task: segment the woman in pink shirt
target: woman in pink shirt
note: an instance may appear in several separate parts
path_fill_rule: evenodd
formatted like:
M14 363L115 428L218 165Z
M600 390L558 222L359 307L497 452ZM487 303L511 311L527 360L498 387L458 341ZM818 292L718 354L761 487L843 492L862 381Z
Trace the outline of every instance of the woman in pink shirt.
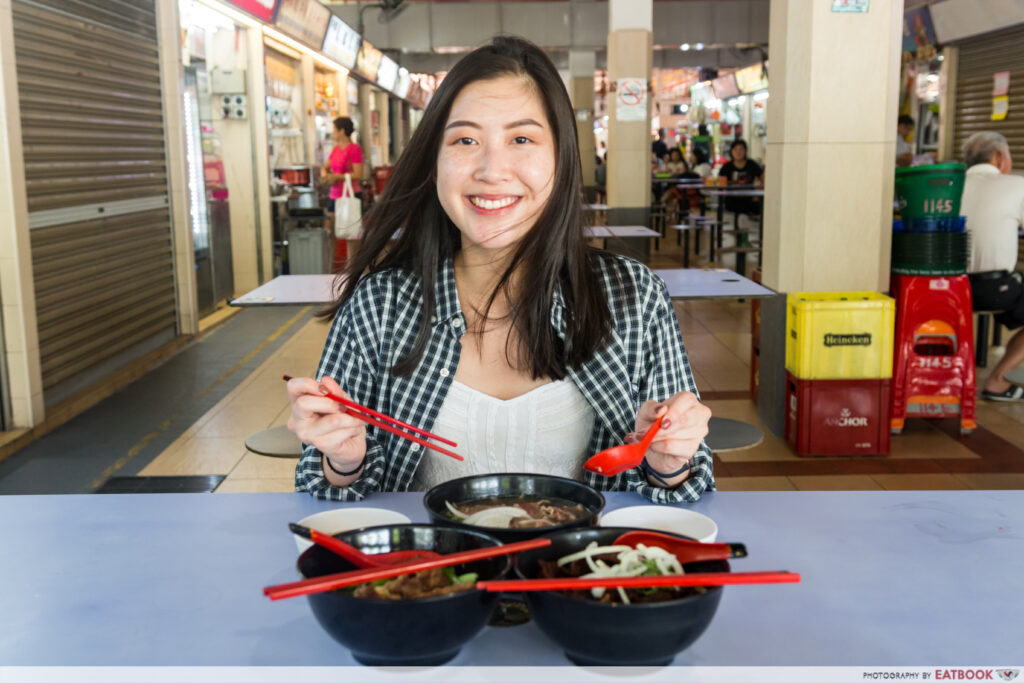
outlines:
M333 120L335 129L332 136L335 145L321 170L321 184L331 184L328 205L328 214L327 229L333 236L333 224L335 208L335 200L342 196L346 173L351 175L354 189L357 197L361 197L361 182L363 171L363 156L361 147L352 141L351 137L355 126L349 117L339 117Z

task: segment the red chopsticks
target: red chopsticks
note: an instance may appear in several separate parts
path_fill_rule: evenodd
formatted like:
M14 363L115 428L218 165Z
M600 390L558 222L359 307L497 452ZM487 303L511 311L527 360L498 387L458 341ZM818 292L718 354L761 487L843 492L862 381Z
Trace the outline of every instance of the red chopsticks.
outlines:
M551 538L536 538L530 540L449 554L437 559L427 560L392 567L373 569L366 569L337 573L300 581L266 587L263 591L266 596L273 600L295 597L323 592L426 570L456 565L547 546L551 544Z
M649 575L630 577L574 578L508 580L477 582L477 588L492 592L507 591L577 590L595 588L640 588L663 587L705 586L776 583L795 583L801 580L800 574L786 571L763 571L761 572L716 572L670 575Z
M331 393L325 395L346 407L346 413L378 428L414 442L460 461L464 461L463 456L431 443L395 428L392 425L409 430L452 446L457 446L458 444L445 438L396 419ZM286 382L292 378L288 375L282 375ZM391 423L386 425L382 420Z

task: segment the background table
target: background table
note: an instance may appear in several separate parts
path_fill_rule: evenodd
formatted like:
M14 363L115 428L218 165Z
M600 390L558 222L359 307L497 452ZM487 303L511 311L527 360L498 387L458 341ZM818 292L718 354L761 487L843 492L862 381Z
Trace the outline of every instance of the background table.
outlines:
M286 523L345 504L318 501L304 493L0 496L0 615L0 663L6 666L354 666L354 660L317 625L305 598L271 602L260 593L263 586L295 580L296 549ZM736 571L788 569L804 575L801 584L726 587L716 618L698 641L675 659L674 666L1012 666L1021 664L1024 627L1018 608L1024 587L1024 491L869 491L861 492L709 492L689 508L712 517L720 527L719 540L746 544L750 556L731 562ZM531 623L511 628L487 627L448 667L533 666L558 669L537 680L611 680L608 673L571 667L561 651ZM356 505L392 508L421 523L427 519L420 494L375 494ZM606 510L645 503L633 493L608 493ZM337 672L336 680L364 680L375 671L353 668ZM452 681L458 670L446 668L428 679ZM680 680L669 668L660 679L656 672L642 680ZM276 680L305 680L280 673Z
M657 269L652 272L665 280L670 298L679 299L734 298L739 299L773 296L776 292L738 274L734 271L722 268L708 269L684 269Z

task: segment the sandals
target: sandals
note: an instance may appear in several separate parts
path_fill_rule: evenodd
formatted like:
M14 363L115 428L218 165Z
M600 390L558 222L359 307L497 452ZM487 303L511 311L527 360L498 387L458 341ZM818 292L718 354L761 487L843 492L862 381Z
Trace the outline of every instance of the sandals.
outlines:
M1010 402L1024 402L1024 386L1017 385L1013 385L1004 392L994 392L986 390L981 390L981 397L987 400L993 401Z

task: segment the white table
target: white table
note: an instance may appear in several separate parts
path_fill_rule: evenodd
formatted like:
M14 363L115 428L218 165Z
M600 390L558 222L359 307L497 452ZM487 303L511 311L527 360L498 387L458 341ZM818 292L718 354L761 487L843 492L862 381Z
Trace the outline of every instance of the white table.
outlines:
M1024 490L979 491L711 492L687 508L711 517L719 525L719 541L745 543L750 557L731 561L733 571L788 569L803 574L800 584L725 587L719 609L706 632L667 668L627 672L574 667L533 622L508 628L487 627L443 668L399 671L362 667L318 626L304 598L271 602L261 594L262 587L296 579L296 547L286 525L313 513L347 506L298 493L0 496L0 615L0 666L31 668L0 670L1 680L178 681L367 681L610 681L639 682L695 680L789 681L862 680L861 672L803 671L799 677L773 667L858 667L873 671L905 666L932 672L938 667L1021 667L1024 624L1017 609L1024 591ZM421 493L376 494L353 506L386 507L426 522ZM632 493L609 493L606 511L646 502ZM117 667L185 667L159 672ZM245 667L241 670L201 671L192 667ZM98 670L48 669L34 667L111 667Z
M603 239L614 238L647 238L651 237L660 238L662 234L646 226L634 225L617 225L615 226L590 226L586 228L586 237Z
M242 307L284 305L314 305L327 304L334 300L333 288L336 276L332 274L304 274L302 275L280 275L238 298L230 301L230 305ZM294 434L283 425L254 432L246 437L245 444L248 450L265 456L296 458L301 456L302 444Z
M652 271L665 281L670 295L673 299L695 299L728 298L740 299L773 296L776 292L738 274L734 271L723 268L706 268L702 269L658 269Z
M332 288L335 278L334 274L309 274L307 275L280 275L249 292L229 302L231 306L245 307L250 306L293 305L326 304L334 299Z

